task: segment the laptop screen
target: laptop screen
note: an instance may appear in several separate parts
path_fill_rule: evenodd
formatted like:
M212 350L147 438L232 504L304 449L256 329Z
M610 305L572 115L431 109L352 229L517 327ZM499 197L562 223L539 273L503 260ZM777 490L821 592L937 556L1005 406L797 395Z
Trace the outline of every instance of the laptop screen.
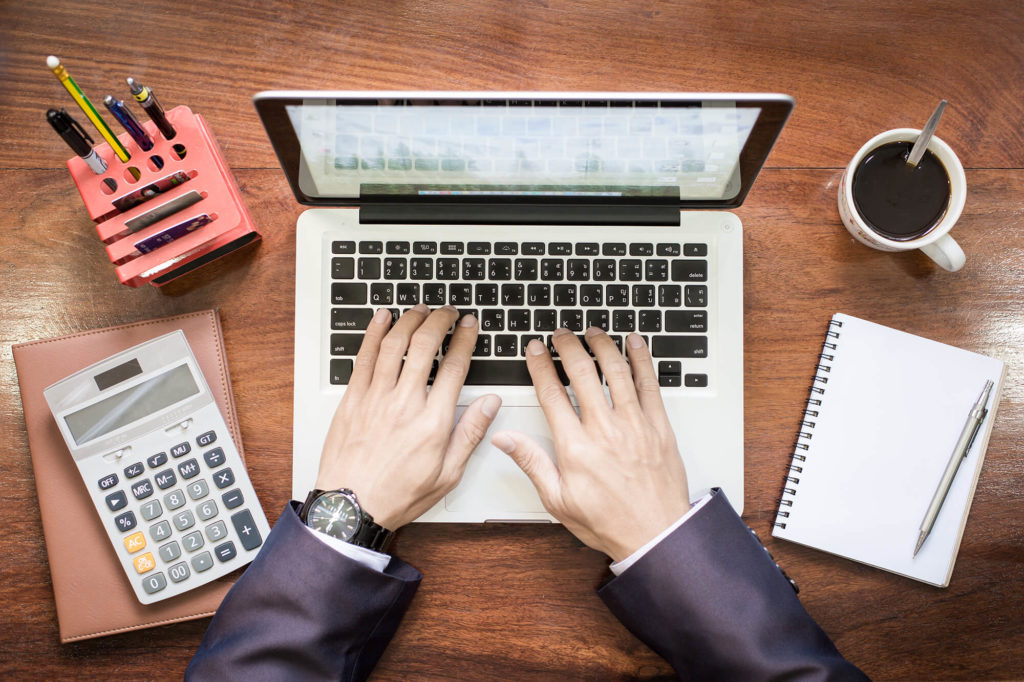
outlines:
M786 96L720 95L711 96L602 94L507 93L303 93L259 93L256 105L299 201L308 204L348 205L368 196L478 201L496 198L511 201L575 202L655 199L693 206L732 207L741 203L793 104Z

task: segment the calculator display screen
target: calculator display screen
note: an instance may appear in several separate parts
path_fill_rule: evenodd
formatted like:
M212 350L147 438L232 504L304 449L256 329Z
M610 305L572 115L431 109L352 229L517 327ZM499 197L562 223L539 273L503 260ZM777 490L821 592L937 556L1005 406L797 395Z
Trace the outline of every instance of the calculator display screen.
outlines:
M187 364L183 364L80 410L66 415L64 419L76 443L81 445L134 422L199 393L199 389Z

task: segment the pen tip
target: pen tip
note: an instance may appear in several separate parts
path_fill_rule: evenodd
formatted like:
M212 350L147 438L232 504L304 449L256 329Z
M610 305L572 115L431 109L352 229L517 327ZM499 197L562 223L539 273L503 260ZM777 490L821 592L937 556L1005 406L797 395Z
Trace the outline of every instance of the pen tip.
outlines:
M921 548L927 536L925 533L921 533L917 542L913 555L915 557Z
M54 69L60 66L60 60L55 56L51 55L47 57L46 63L49 68Z

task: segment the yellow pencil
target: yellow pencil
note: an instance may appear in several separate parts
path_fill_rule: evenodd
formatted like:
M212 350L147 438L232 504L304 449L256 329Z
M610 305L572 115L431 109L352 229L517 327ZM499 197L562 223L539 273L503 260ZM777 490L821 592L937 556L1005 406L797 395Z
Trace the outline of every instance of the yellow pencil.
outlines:
M47 65L79 106L98 131L111 147L121 161L126 162L131 158L128 152L115 136L88 99L67 72L57 57L51 55L47 59Z

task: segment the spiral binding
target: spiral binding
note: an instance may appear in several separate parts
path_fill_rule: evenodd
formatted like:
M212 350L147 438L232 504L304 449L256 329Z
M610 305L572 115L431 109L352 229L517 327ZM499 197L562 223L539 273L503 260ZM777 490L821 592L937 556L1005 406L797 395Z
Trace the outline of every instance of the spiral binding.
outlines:
M807 459L806 452L810 447L816 422L822 402L820 396L825 394L832 367L829 363L835 362L836 341L840 338L839 329L843 326L843 322L835 319L829 321L824 343L810 388L810 393L797 436L787 474L784 476L782 494L779 500L779 508L773 526L785 529L787 524L783 519L789 518L791 512L783 507L792 508L800 480L799 475L803 473L803 464Z

